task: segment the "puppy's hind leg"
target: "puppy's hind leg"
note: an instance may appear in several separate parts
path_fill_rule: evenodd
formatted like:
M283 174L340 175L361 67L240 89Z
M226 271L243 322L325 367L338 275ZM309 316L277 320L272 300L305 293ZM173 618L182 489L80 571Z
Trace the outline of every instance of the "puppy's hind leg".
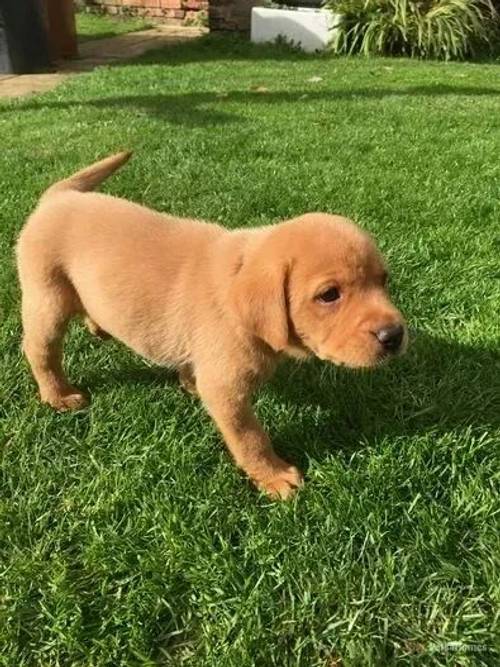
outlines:
M82 392L67 382L62 366L62 342L70 318L79 311L79 300L71 285L62 278L34 283L22 281L23 293L22 308L23 330L24 328L23 348L39 388L41 400L56 409L63 411L82 408L88 403Z

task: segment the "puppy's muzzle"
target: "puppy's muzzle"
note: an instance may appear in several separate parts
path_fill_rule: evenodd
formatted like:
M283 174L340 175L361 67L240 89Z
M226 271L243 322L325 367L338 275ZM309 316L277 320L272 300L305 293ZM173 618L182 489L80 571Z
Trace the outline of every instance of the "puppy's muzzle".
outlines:
M396 354L401 350L404 338L405 332L403 325L399 324L392 324L394 325L385 326L378 330L374 334L383 348L384 353L389 354Z

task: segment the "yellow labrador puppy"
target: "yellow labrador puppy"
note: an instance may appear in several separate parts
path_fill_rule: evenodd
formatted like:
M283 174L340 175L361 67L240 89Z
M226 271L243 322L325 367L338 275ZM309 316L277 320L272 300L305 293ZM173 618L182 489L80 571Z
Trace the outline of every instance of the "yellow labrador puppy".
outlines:
M121 153L105 159L48 188L22 231L17 246L18 269L22 288L23 347L40 391L41 400L60 410L81 408L86 402L84 395L67 381L62 366L62 340L70 318L83 315L93 334L114 336L142 356L158 364L176 367L185 388L198 394L220 430L237 464L269 495L287 498L302 481L300 471L275 455L269 439L252 411L251 396L258 384L271 375L281 354L302 357L311 356L352 367L370 367L405 350L407 335L402 316L390 301L385 288L387 274L384 263L371 237L345 218L321 213L309 213L279 224L258 228L229 231L216 224L168 216L116 197L89 192L128 160L131 153Z

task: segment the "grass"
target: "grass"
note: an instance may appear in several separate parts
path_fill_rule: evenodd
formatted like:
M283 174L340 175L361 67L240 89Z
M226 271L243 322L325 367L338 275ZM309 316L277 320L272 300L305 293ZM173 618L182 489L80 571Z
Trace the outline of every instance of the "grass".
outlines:
M0 415L2 470L0 502L0 664L7 666L277 666L498 665L499 559L498 444L500 440L500 294L499 267L500 168L499 65L442 64L400 60L331 59L207 38L73 78L49 94L0 104L2 146L0 219L2 373ZM87 412L59 415L40 405L20 351L19 295L12 256L16 235L44 188L51 182L123 146L135 150L134 160L103 189L164 211L219 221L229 227L261 225L317 208L351 216L378 238L392 268L392 292L414 331L408 356L376 373L353 373L316 362L300 365L288 361L258 397L257 409L280 453L306 469L307 485L290 504L272 503L252 489L231 462L211 422L195 400L184 395L169 372L149 366L116 343L97 343L77 324L66 341L69 378L92 391L93 405Z
M83 41L112 37L135 31L144 30L151 27L151 23L141 18L135 18L131 17L127 18L122 17L118 18L107 15L95 14L84 12L76 12L76 24L78 40Z

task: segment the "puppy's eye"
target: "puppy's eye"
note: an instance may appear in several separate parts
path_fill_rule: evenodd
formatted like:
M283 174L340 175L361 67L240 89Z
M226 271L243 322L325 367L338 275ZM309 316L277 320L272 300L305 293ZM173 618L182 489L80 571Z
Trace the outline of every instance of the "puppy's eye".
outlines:
M332 303L340 298L340 291L335 287L331 287L323 292L317 295L316 299L323 303Z

